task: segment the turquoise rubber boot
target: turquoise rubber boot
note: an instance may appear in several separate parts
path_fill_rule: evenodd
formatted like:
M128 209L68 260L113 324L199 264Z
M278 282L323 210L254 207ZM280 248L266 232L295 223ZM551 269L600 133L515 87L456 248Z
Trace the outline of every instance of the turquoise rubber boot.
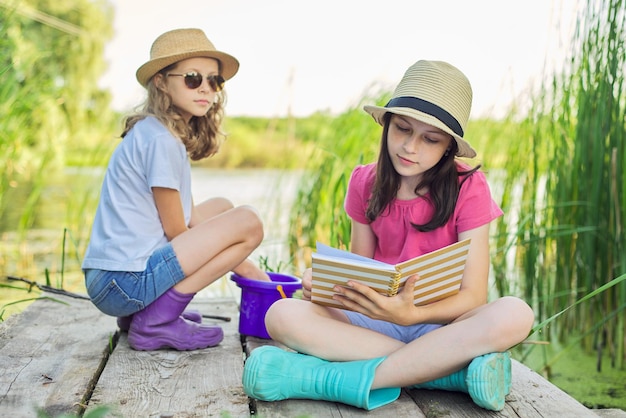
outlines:
M453 374L428 382L412 386L410 388L429 389L435 389L468 393L476 405L489 410L499 411L504 408L506 395L510 393L511 385L511 364L509 352L496 352L477 357L465 368Z
M384 357L369 360L342 362L329 362L312 356L289 352L273 346L264 346L255 349L245 363L243 375L243 385L245 393L253 398L265 401L277 401L287 399L305 399L335 401L369 410L394 402L400 395L401 388L388 388L371 390L375 369L383 361Z

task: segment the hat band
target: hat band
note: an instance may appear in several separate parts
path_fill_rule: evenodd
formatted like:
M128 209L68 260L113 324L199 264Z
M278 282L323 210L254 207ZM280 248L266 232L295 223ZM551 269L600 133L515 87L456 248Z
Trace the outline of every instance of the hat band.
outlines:
M430 102L414 97L398 97L390 100L385 107L387 108L394 107L408 107L435 117L441 121L447 126L456 134L462 138L464 132L458 121L452 115L442 108Z

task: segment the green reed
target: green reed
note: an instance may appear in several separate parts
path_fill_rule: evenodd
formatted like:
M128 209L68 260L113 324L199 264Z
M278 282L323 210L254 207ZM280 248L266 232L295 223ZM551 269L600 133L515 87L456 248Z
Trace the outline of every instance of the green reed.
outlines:
M34 20L12 8L21 8L24 2L0 6L0 153L0 213L0 276L11 275L31 278L36 281L56 282L56 287L63 287L69 270L76 270L79 265L71 250L83 244L91 223L89 219L95 208L94 187L83 188L84 178L76 176L69 188L58 187L57 178L69 175L66 171L73 162L107 158L110 146L115 115L109 108L110 95L99 90L95 81L105 70L103 51L105 42L112 33L109 5L82 0L64 1L46 5L46 11L68 25L61 27ZM0 303L1 310L21 302L20 287L3 282ZM37 8L43 5L37 0L25 0L26 6ZM59 213L65 213L64 220L53 217ZM59 232L51 238L52 230ZM68 31L63 28L77 29Z
M530 114L522 123L508 154L503 203L509 215L498 224L497 240L501 249L510 249L494 256L494 268L499 289L505 290L519 279L523 284L525 299L532 303L539 320L550 324L550 318L560 317L550 326L536 328L544 339L561 341L579 339L587 351L600 347L608 347L614 366L622 368L624 363L624 335L626 299L626 286L623 282L626 269L626 239L624 235L624 221L626 217L626 168L624 164L626 153L626 99L624 93L626 5L621 0L590 0L579 19L569 68L564 73L553 76L535 99ZM567 309L584 299L585 303L573 309ZM513 232L514 242L507 242ZM515 263L508 261L512 255Z
M358 106L336 117L324 120L315 136L316 147L307 157L306 173L302 177L292 209L288 237L290 252L294 260L303 266L308 258L311 250L315 248L315 242L320 241L336 247L347 248L350 241L350 222L343 210L343 200L352 169L357 164L364 164L374 161L378 151L380 140L380 127Z

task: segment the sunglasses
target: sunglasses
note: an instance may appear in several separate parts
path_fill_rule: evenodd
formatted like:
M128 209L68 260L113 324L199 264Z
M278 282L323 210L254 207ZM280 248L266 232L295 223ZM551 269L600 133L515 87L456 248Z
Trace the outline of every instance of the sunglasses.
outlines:
M196 72L187 72L189 73L180 74L168 73L167 76L180 76L184 78L184 82L186 86L190 89L196 89L200 87L202 83L203 79L202 75ZM216 92L220 92L224 88L225 80L221 75L210 75L206 77L206 78L210 87Z

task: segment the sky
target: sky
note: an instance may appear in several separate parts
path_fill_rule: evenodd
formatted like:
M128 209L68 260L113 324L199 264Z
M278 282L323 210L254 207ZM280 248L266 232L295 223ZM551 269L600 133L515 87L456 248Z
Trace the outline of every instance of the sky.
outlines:
M500 117L515 99L523 109L525 99L540 83L541 77L559 68L567 57L578 10L581 6L579 0L438 0L318 0L314 1L282 0L178 0L174 2L159 2L152 0L109 0L114 9L114 36L106 47L107 70L99 85L112 91L114 109L125 112L144 102L145 92L135 79L136 69L147 61L151 44L161 33L178 28L201 28L218 49L235 56L241 64L238 74L226 84L228 99L226 113L230 116L282 117L288 115L307 116L317 111L327 111L337 114L357 105L364 97L384 91L392 91L408 67L420 59L448 61L464 72L472 84L474 95L471 117Z

